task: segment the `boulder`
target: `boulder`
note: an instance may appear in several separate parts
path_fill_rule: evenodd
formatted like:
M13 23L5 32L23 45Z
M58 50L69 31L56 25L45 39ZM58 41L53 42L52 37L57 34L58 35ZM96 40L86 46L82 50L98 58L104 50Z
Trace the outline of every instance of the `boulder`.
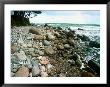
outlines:
M29 69L27 67L23 66L22 67L21 66L15 74L15 77L28 77L29 75Z
M32 76L35 77L39 75L41 71L40 72L39 63L38 61L33 59L32 61L31 61L33 66L32 69Z
M90 47L93 47L100 48L100 43L99 43L95 41L90 41L89 44Z
M96 61L92 59L93 60L89 60L88 62L88 66L94 70L99 76L100 74L100 66Z
M29 32L30 33L38 35L41 35L43 33L39 30L41 29L30 29Z

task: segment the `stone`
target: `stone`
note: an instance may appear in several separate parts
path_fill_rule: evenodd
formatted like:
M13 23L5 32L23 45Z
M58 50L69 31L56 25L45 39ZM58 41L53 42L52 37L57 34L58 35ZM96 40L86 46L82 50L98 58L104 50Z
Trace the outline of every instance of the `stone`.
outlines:
M46 69L44 65L40 66L41 73L42 72L46 72Z
M29 48L29 50L28 48L29 52L34 52L34 48Z
M82 72L81 75L81 77L95 77L95 75L90 72Z
M38 35L41 35L43 33L39 30L41 29L30 29L29 32L30 33Z
M15 73L11 72L11 77L14 77Z
M32 44L27 44L27 47L32 47Z
M75 61L73 60L68 60L69 63L74 66L75 65Z
M39 55L44 55L44 52L39 50L39 52L38 50Z
M47 40L54 40L55 38L55 36L51 34L47 34L46 37L47 35Z
M54 32L54 37L55 35L58 39L60 36L60 34L58 32Z
M93 60L89 60L88 62L88 66L92 69L99 75L100 75L100 66L96 61L92 59Z
M29 69L27 67L23 66L22 67L21 66L15 74L15 77L28 77L29 75Z
M41 64L45 65L49 63L49 61L44 55L43 57L39 57L39 60Z
M69 49L70 47L70 45L68 44L66 44L65 43L64 48Z
M78 67L81 67L82 65L82 61L79 59L78 58L75 62Z
M17 46L13 44L11 46L11 52L12 54L16 52L17 52Z
M66 75L62 73L61 72L59 76L62 77L66 77Z
M83 41L90 41L90 38L85 35L81 35L77 34L77 37L81 39Z
M41 77L48 77L48 76L47 72L41 72Z
M99 43L95 41L90 41L89 44L90 47L93 47L100 48L100 43Z
M72 46L74 46L75 43L74 40L70 39L69 41L68 39L68 43Z
M26 48L27 46L27 44L22 44L22 47Z
M43 35L34 35L34 38L32 39L37 40L45 40L47 38Z
M27 56L26 56L24 51L20 51L20 52L16 54L18 59L21 60L26 60L27 58Z
M51 43L49 41L45 40L43 42L44 46L49 46Z
M48 46L47 48L46 46L44 50L46 54L54 54L54 51L51 46Z
M58 50L63 50L64 48L64 46L62 45L58 45L56 46Z
M47 65L47 69L51 69L53 67L50 63L48 64Z
M37 60L32 60L32 66L33 64L32 71L32 76L35 77L39 75L41 71L40 72L39 63Z
M54 40L54 44L58 44L59 42L59 40Z

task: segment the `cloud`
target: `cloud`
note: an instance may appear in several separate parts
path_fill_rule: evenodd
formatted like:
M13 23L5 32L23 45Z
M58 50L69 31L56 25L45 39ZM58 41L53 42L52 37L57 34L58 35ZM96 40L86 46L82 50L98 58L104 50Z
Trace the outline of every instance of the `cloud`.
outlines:
M30 22L33 23L69 23L84 24L93 24L91 23L95 24L99 24L100 22L100 16L97 14L90 11L87 13L87 10L86 12L84 11L46 11L48 12L44 11L43 13L38 15L38 16L35 17L30 19ZM93 14L93 15L90 14L94 13Z

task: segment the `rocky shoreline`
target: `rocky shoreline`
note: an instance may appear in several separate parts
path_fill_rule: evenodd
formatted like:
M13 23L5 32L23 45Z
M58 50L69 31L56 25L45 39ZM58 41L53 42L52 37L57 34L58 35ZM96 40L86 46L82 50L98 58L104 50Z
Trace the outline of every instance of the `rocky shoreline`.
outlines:
M11 76L14 77L95 77L100 76L100 66L92 59L88 61L86 59L87 54L88 54L97 50L100 50L100 43L99 43L95 41L91 41L90 38L84 35L82 35L76 34L74 30L68 29L68 31L61 29L63 28L58 27L54 27L46 25L41 25L43 26L23 26L17 27L15 26L11 28ZM97 56L98 55L101 55L96 52L98 54L94 54Z

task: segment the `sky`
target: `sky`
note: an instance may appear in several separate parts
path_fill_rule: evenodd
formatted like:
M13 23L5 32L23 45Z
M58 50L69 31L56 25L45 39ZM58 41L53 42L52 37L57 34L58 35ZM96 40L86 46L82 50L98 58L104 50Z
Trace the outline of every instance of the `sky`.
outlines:
M30 22L33 23L66 23L81 24L100 24L100 11L42 11L42 13L37 15L36 17L32 18L30 18Z

